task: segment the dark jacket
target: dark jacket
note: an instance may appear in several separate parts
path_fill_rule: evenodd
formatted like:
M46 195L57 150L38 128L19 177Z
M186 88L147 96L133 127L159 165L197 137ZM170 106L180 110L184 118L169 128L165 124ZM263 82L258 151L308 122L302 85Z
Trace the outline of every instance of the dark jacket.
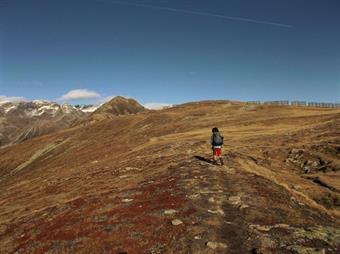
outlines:
M214 135L217 134L222 138L222 143L223 141L223 136L218 132L214 132L211 137L211 144L213 148L221 148L222 144L216 144L214 141Z

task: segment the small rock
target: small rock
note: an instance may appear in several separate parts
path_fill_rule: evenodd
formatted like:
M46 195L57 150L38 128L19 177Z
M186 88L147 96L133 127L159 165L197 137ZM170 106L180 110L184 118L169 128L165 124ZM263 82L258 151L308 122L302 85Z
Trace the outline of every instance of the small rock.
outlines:
M223 210L219 209L215 210L208 210L209 213L215 214L219 214L224 216L225 214Z
M272 228L272 226L262 225L252 224L248 226L250 227L249 228L258 230L259 231L270 231Z
M201 236L196 236L193 238L197 240L201 239Z
M205 189L199 191L201 195L202 194L208 194L215 193L213 191Z
M307 174L311 172L311 168L307 166L306 166L302 169L304 169L304 173Z
M98 163L98 160L94 160L96 161L93 161L90 163L94 164Z
M127 167L126 166L125 171L135 171L133 170L138 171L142 171L142 169L135 167Z
M193 199L197 199L198 198L200 194L193 194L189 196L188 197L188 198Z
M166 210L165 209L164 214L169 215L175 214L177 211L173 209L168 209L170 210Z
M207 244L206 244L209 248L214 249L214 250L219 248L222 249L226 249L227 247L227 245L223 243L215 242L207 242Z
M131 199L125 198L127 199L124 199L121 201L127 203L133 201L133 199Z
M315 161L313 162L312 162L311 166L314 167L318 167L319 165L319 163Z
M240 205L241 203L241 197L239 196L230 196L232 197L228 197L230 198L228 199L231 204L236 205Z
M298 190L302 190L302 187L298 185L292 185L292 189L300 191Z
M295 148L294 147L291 151L292 154L296 154L300 152L300 150Z
M249 207L249 205L243 204L240 206L240 209L244 209Z
M215 201L214 197L210 197L208 201L211 203L215 203Z
M172 225L176 226L182 224L184 223L182 221L178 219L175 219L171 221Z

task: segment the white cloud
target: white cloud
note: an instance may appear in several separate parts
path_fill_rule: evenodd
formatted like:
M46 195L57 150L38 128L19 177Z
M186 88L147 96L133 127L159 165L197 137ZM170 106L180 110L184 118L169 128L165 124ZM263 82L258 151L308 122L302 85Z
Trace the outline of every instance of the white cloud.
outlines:
M61 100L70 100L85 99L89 99L100 98L101 96L100 94L94 91L89 90L85 89L76 89L68 92L60 97Z
M158 110L162 109L166 107L170 107L174 106L172 104L164 103L145 103L143 106L148 109Z
M9 97L2 95L0 95L0 104L6 103L9 102L14 102L27 101L27 99L26 98L19 96L21 97Z

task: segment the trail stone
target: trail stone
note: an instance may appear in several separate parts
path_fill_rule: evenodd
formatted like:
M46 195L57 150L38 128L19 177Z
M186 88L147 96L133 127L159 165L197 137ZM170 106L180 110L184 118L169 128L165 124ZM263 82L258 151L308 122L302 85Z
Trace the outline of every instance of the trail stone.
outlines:
M123 199L122 202L127 203L133 201L133 199L131 199L125 198L127 199Z
M240 206L240 209L244 209L249 207L249 205L243 204Z
M215 214L219 214L224 216L225 214L223 210L219 209L215 210L208 210L209 213Z
M164 214L169 215L175 214L177 211L173 209L168 209L170 210L166 210L165 209Z
M182 221L178 219L174 219L173 221L172 219L172 225L176 226L184 223Z
M215 201L214 197L210 197L209 200L210 203L215 203Z
M227 245L223 243L215 242L207 242L206 246L207 244L207 248L208 247L215 250L216 249L220 248L221 249L226 249L227 247Z
M231 196L233 197L229 197L229 202L234 205L240 205L241 203L241 197L239 196Z

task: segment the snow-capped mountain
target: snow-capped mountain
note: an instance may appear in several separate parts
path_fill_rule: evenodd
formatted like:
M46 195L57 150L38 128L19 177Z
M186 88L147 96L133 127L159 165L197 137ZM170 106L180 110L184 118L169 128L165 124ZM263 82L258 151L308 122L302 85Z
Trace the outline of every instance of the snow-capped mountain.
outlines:
M0 116L11 114L12 115L16 115L21 118L26 117L38 117L42 116L49 117L54 117L60 114L77 114L83 115L81 110L76 108L71 105L67 104L58 104L53 102L40 100L34 100L30 102L7 102L0 104Z
M82 111L86 113L91 113L98 109L102 104L98 105L76 105L75 108L80 109Z
M31 138L56 131L65 128L69 127L78 121L84 118L87 114L69 104L60 104L44 100L35 100L27 102L22 101L16 102L0 102L0 146L2 146L13 143L18 143Z

